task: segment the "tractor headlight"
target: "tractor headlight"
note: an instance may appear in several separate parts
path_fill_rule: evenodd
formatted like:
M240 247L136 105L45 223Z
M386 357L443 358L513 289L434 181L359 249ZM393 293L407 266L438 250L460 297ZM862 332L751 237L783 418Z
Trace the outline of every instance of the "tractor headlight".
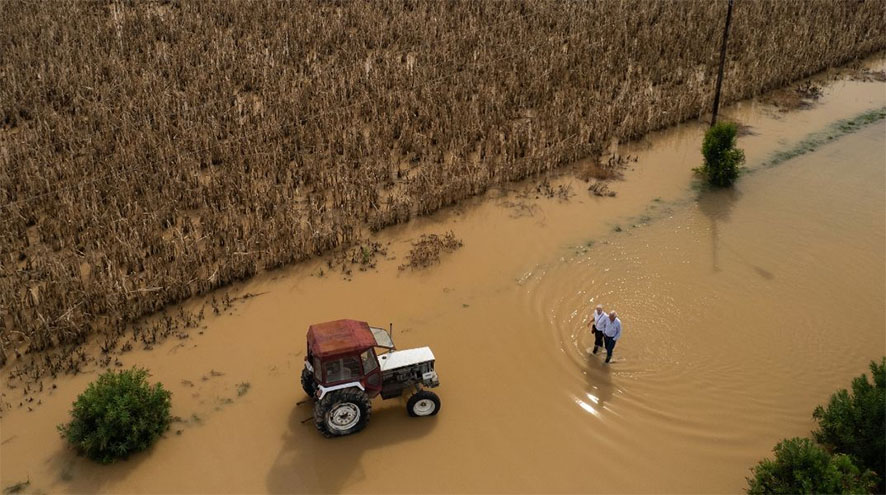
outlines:
M435 387L439 385L439 381L436 371L430 371L422 374L422 382L427 386L431 387Z

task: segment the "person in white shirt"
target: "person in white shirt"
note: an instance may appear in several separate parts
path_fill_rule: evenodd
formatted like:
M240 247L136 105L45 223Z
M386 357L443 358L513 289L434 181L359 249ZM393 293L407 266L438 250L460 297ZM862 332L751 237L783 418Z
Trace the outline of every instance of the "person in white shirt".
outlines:
M595 354L598 352L599 348L604 347L604 337L601 328L602 322L599 320L608 318L606 314L603 310L603 306L598 304L591 318L589 325L591 328L591 332L594 337L594 345L592 353Z
M605 363L610 363L614 348L617 341L621 336L622 328L621 322L615 311L611 311L607 318L603 318L602 323L602 327L598 326L598 329L601 329L604 336L604 343L607 354Z

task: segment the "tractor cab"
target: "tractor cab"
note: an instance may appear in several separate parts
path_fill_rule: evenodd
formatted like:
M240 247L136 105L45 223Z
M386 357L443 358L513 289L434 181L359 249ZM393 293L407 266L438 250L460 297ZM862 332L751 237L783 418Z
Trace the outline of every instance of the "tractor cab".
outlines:
M311 325L307 333L307 347L306 368L310 370L317 387L321 391L334 389L338 386L358 382L371 398L381 392L382 380L376 347L393 351L394 347L390 334L382 328L370 327L366 322L344 319Z

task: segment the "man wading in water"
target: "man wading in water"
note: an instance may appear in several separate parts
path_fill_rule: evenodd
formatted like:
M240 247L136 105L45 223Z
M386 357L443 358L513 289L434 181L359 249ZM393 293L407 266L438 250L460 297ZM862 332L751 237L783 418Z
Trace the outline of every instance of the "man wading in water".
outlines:
M598 332L602 331L604 338L604 343L607 353L605 363L610 363L612 355L616 342L621 337L621 321L619 320L615 311L611 311L608 316L602 319L602 326L598 325Z
M592 353L595 354L598 352L599 348L604 346L604 338L601 329L600 320L608 317L603 310L603 306L598 304L592 316L589 326L591 326L591 332L594 337L594 345Z

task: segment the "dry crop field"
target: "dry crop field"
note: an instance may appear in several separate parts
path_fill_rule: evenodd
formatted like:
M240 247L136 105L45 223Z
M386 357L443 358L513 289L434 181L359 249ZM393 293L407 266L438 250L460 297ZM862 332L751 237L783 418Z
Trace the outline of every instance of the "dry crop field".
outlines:
M365 232L427 214L500 183L541 173L597 153L614 138L624 140L698 116L711 106L726 2L705 0L672 2L531 0L527 1L191 1L0 1L0 301L0 363L16 351L74 347L95 331L112 331L167 304L361 239ZM736 0L724 88L725 102L748 97L886 47L886 10L882 1L784 0Z

